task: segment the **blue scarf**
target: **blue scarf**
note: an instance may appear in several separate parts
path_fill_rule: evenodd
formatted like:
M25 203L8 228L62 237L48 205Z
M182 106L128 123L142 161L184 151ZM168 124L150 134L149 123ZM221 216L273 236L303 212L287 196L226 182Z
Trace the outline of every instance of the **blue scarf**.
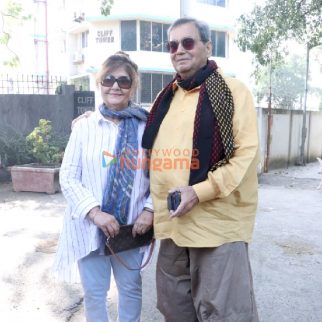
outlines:
M147 111L134 104L130 103L126 109L118 111L110 110L104 103L98 107L103 116L119 119L121 121L119 125L119 131L114 152L115 162L111 162L110 165L108 180L104 192L102 206L102 211L103 211L115 216L115 217L122 226L127 223L130 200L133 187L135 171L137 167L138 141L138 126L140 121L146 122L148 114Z

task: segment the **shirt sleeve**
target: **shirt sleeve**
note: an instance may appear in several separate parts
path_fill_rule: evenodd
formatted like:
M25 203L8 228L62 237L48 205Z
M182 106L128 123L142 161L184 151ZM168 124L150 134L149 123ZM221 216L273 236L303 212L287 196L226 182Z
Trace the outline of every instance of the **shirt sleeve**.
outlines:
M96 206L100 206L100 204L89 190L82 185L82 148L83 150L82 139L83 125L85 124L85 120L81 120L75 124L64 153L64 157L60 171L60 183L62 192L68 203L72 209L72 217L84 219L89 211Z
M259 160L259 144L257 118L252 96L250 92L245 85L234 79L235 84L228 84L232 92L234 100L233 131L235 151L229 162L212 172L209 172L206 180L197 184L192 185L198 197L200 202L226 197L234 191L239 186L250 170L255 168Z
M144 204L144 207L146 207L150 209L154 210L152 202L152 199L151 194L149 194L147 199L146 200Z

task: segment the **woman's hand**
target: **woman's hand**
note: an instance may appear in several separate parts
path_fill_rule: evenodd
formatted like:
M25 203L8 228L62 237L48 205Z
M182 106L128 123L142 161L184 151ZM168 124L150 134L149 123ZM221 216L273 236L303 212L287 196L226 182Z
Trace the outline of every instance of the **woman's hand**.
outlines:
M115 217L107 213L101 211L99 207L92 208L88 215L92 222L102 230L107 237L111 237L114 238L119 232L120 227L118 222L115 218Z
M145 233L146 232L152 227L153 223L153 212L145 210L144 209L140 215L139 215L134 224L134 226L132 232L134 238L138 233L140 235Z

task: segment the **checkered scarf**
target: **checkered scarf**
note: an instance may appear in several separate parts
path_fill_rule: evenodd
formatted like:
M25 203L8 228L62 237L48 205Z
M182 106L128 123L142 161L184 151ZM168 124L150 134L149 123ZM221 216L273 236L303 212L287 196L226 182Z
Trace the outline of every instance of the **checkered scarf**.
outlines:
M197 169L190 169L190 173L189 184L192 185L205 180L209 171L214 171L222 165L228 162L234 151L234 147L232 121L234 109L233 98L231 92L223 78L218 72L216 63L213 61L208 61L205 67L201 69L190 79L182 80L178 74L174 80L166 86L156 99L149 115L142 141L143 148L149 149L153 149L153 144L163 120L168 111L174 95L173 84L176 80L179 86L186 90L190 90L200 86L200 90L194 122L193 143L193 150L200 152L194 158L198 158L200 167Z

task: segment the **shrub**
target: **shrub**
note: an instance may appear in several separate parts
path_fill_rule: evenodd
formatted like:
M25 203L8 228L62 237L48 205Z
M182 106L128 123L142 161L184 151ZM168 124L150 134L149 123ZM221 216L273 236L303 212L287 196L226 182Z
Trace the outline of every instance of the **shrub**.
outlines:
M26 141L30 148L33 157L37 163L42 164L56 164L61 163L63 155L67 140L66 138L54 134L52 128L51 121L44 119L39 119L39 125L26 137Z
M1 126L0 133L0 165L5 167L8 166L32 163L37 163L46 165L49 164L56 164L61 163L64 150L68 140L68 136L63 136L53 132L52 126L50 120L41 119L38 126L29 134L25 137L19 133L13 128L9 126Z
M0 136L0 165L5 166L10 166L16 164L21 164L33 162L33 158L29 150L25 137L20 134L12 127L6 126L1 125Z

